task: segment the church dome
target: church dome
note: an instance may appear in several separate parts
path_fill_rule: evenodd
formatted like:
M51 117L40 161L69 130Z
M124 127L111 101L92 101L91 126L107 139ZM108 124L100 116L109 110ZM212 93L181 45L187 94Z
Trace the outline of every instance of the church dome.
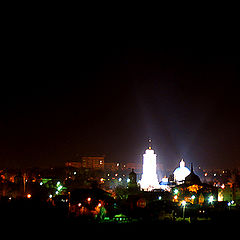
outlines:
M173 172L174 176L174 180L178 182L184 181L186 177L190 174L190 170L186 167L185 168L185 163L183 159L182 159L180 163L180 166L174 170L176 171Z
M199 177L195 174L193 170L193 166L191 162L191 172L185 179L185 183L188 184L201 184L201 181Z

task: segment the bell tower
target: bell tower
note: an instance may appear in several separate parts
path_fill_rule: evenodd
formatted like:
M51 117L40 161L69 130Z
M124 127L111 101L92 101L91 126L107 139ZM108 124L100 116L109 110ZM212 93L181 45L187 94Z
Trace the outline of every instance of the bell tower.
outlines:
M157 176L156 169L156 156L157 156L152 148L152 142L150 138L149 140L149 145L148 150L147 148L144 155L143 153L143 172L142 177L140 183L141 188L146 191L150 191L154 189L159 189L160 187Z

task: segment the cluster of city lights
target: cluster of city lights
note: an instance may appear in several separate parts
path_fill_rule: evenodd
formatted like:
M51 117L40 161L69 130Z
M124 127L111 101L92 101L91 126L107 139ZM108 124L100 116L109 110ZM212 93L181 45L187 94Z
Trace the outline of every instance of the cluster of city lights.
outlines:
M62 195L62 194L66 189L60 181L57 181L56 185L54 185L50 188L52 189L50 194L49 195L49 199L51 199L54 197L52 196L58 195ZM38 184L41 186L45 186L51 182L51 179L42 179L40 183Z
M86 205L81 202L78 203L77 206L79 209L79 214L85 214L89 211L90 211L94 214L99 214L99 212L100 212L103 205L103 204L102 200L99 200L96 206L95 204L94 207L95 205L94 210L89 210L86 206ZM93 202L94 202L91 197L89 197L85 200L85 204L86 202L88 206L89 205L91 204L91 206L93 206Z
M178 202L178 199L180 192L176 187L173 191L173 200L176 202ZM214 195L210 195L208 198L208 203L211 204L212 204L215 200L213 196ZM196 197L194 194L189 198L186 200L188 201L192 203L193 203L196 198ZM186 204L186 202L184 199L181 203L180 201L181 205Z
M62 186L60 181L58 181L56 185L56 189L57 189L55 193L56 195L61 194L62 190L63 190L63 186Z

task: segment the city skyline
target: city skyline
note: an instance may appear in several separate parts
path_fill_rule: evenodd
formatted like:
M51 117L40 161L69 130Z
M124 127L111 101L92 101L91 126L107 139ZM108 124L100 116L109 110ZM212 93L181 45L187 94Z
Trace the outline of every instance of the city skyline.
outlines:
M240 38L237 30L239 18L234 6L221 8L221 4L215 4L214 8L201 4L185 7L187 14L173 4L168 8L161 3L158 8L145 8L142 12L135 3L134 8L101 4L108 13L91 3L91 7L83 6L69 8L67 4L55 3L53 8L49 5L21 3L4 8L1 32L0 131L0 204L1 220L5 235L11 237L23 233L26 238L34 231L40 236L68 236L79 237L95 235L99 238L131 237L137 239L145 231L149 234L167 232L171 238L174 232L212 234L215 238L219 235L231 236L237 233L240 213L240 73Z

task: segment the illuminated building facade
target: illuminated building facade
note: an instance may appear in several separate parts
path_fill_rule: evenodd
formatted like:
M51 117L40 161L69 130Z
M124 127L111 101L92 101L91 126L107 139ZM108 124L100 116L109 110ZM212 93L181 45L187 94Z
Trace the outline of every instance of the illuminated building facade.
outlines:
M104 168L104 161L105 157L103 156L84 156L80 157L79 161L74 161L65 163L66 167L81 168L86 168L96 170L103 170Z
M99 157L100 156L95 156L91 157L93 156L87 157L88 156L83 156L82 158L81 156L82 167L85 168L100 169L104 169L104 158L103 156Z
M140 182L141 189L145 190L146 191L150 191L154 189L159 189L160 187L159 182L157 177L156 168L156 155L153 150L150 145L148 149L147 148L144 155L143 153L143 173ZM149 141L150 143L152 142L150 141Z

